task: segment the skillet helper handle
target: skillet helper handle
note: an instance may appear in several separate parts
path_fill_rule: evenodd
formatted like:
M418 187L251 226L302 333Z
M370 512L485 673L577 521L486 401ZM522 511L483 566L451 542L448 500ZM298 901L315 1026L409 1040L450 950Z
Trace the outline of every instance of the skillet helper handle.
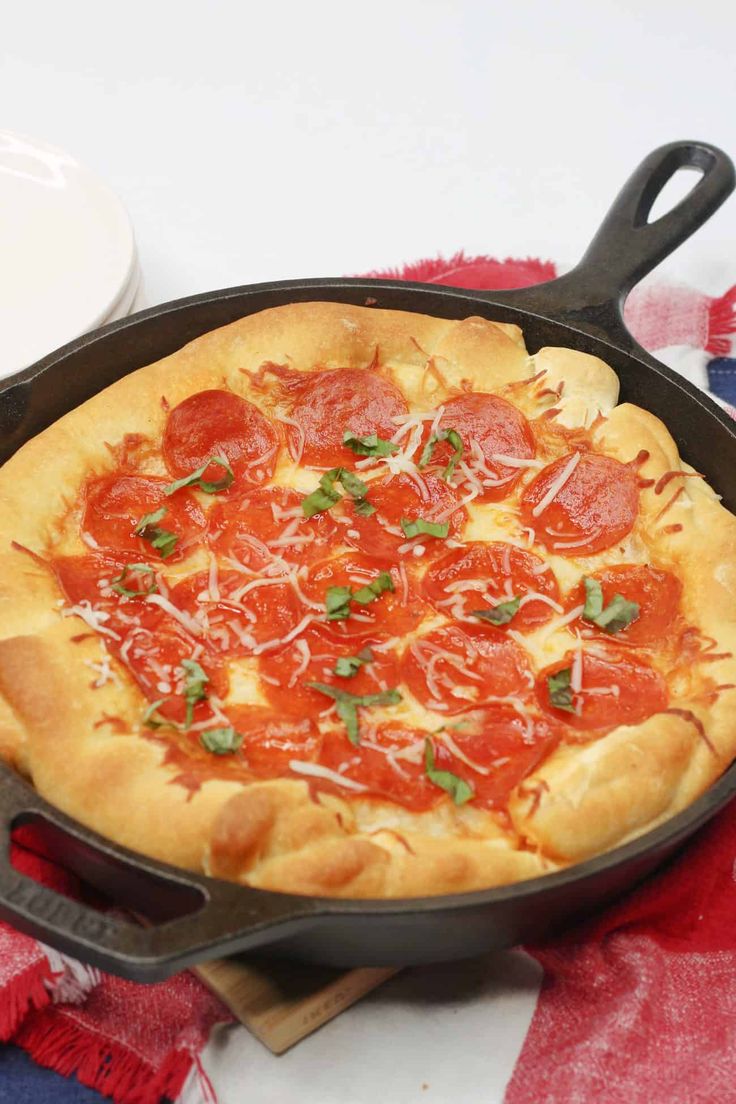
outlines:
M553 281L497 296L510 303L518 302L526 310L578 326L593 334L639 351L623 322L623 304L630 290L634 286L710 218L735 188L736 177L731 159L717 147L699 141L678 141L659 147L645 158L623 186L581 260L573 270ZM697 169L703 174L688 194L666 213L651 223L647 221L656 200L671 177L681 168Z
M43 801L35 792L7 769L0 769L0 919L65 953L107 971L136 981L155 982L198 962L269 943L303 925L312 910L307 899L257 890L171 868L128 852L79 826ZM51 842L48 852L77 873L90 872L89 881L111 893L124 889L126 904L133 900L142 913L155 914L163 921L144 927L117 913L100 911L60 893L20 873L12 865L10 855L11 833L14 826L40 818ZM146 900L154 907L147 911Z

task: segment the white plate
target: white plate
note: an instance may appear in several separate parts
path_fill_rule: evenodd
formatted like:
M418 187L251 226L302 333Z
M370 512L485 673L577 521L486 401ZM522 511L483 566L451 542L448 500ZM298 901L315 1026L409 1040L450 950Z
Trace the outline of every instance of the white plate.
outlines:
M101 326L121 319L143 308L144 289L139 265L136 263L131 279L118 301L104 318L98 321L97 325Z
M138 282L135 243L129 217L117 197L98 179L70 155L44 143L0 129L0 376L8 376L111 317L119 317L122 305Z

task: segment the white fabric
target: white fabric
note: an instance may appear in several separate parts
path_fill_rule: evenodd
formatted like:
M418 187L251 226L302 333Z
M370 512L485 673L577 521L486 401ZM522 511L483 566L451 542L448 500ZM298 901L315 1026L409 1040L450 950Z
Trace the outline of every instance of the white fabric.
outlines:
M81 1003L100 981L101 974L96 968L84 964L42 943L41 944L52 972L52 978L45 983L54 1003Z
M218 1029L203 1053L203 1063L217 1091L219 1104L283 1104L294 1101L304 1104L431 1104L435 1102L493 1104L500 1103L534 1012L542 969L522 951L512 951L440 966L411 968L399 974L282 1056L275 1057L242 1027Z

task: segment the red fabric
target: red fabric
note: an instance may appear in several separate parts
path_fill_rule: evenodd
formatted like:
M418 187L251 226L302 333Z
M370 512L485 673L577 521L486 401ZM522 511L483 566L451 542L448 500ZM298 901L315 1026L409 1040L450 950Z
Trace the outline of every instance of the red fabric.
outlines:
M505 1104L568 1104L601 1100L609 1104L701 1104L736 1100L736 806L731 805L665 870L592 923L543 946L528 948L545 969L538 1005L505 1098Z
M394 278L481 290L494 290L524 287L553 279L557 273L553 262L534 259L506 259L502 261L485 256L466 256L463 250L446 259L442 258L425 259L402 266L363 274L372 277Z
M635 288L627 299L625 313L627 325L640 343L650 351L677 345L689 345L715 355L729 355L736 332L736 285L715 299L687 286L649 284L642 288ZM428 258L396 268L389 268L364 274L373 277L394 278L481 290L497 290L523 287L553 279L558 272L554 263L530 258L498 260L482 256L466 256L462 250L447 258Z
M66 993L41 944L0 922L0 1041L11 1041L25 1049L36 1061L65 1075L75 1075L81 1082L123 1104L157 1104L163 1096L175 1101L191 1072L195 1082L190 1099L204 1102L216 1099L198 1061L213 1024L233 1021L231 1012L190 973L183 973L163 983L144 986L90 970L85 992L80 990L74 1003L54 1003ZM100 904L96 895L48 858L41 837L30 825L14 833L13 862L17 870L65 894Z
M589 926L532 951L544 966L545 978L538 1006L507 1095L507 1104L586 1104L594 1100L632 1104L686 1104L735 1099L736 969L736 822L727 811L706 831L686 856ZM41 945L0 922L0 1040L14 1040L42 1064L71 1075L123 1104L155 1104L163 1093L174 1100L189 1078L187 1100L214 1101L214 1095L198 1058L213 1024L232 1021L231 1013L189 973L146 987L83 969L81 982L66 988ZM717 300L688 289L652 288L632 295L627 305L627 320L640 341L651 349L686 343L713 353L728 353L736 326L736 287ZM479 289L522 287L555 277L555 264L531 259L501 261L459 253L448 259L425 260L377 275ZM45 856L42 843L29 827L17 832L14 859L19 869L63 893L94 900L77 881Z
M677 345L687 345L704 350L714 356L729 354L736 329L736 285L719 298L711 298L691 288L677 285L660 286L656 284L634 289L626 302L625 315L627 325L642 346L651 350Z

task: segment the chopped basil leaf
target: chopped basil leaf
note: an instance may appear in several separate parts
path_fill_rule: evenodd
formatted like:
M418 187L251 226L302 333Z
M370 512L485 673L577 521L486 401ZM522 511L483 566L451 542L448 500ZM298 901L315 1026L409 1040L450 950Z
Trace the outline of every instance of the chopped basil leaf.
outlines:
M374 660L374 656L370 647L365 647L356 656L339 657L336 662L334 673L339 676L345 678L349 678L354 677L362 666Z
M374 457L385 457L397 451L399 446L390 441L378 437L376 433L362 437L357 437L349 430L345 430L342 443L358 455Z
M155 528L149 533L145 531L140 534L145 540L149 540L153 548L159 552L163 560L173 553L178 539L176 535L167 530Z
M352 595L352 600L361 605L366 605L373 601L386 591L395 592L395 587L389 571L381 571L376 579L355 591Z
M571 676L571 668L560 669L556 674L549 675L547 679L549 698L552 705L561 710L572 713L576 713L573 703L573 692L570 684Z
M354 500L354 506L356 513L362 516L371 516L375 511L375 507L369 502L365 496L368 491L368 486L350 471L345 469L339 469L340 474L337 478L345 490Z
M375 705L395 705L403 699L397 688L373 694L355 695L336 687L318 682L306 682L306 686L316 690L335 701L338 715L342 719L346 726L348 738L354 746L359 746L359 721L357 711L358 707L369 707Z
M347 700L340 700L336 702L336 710L338 715L345 725L347 735L349 740L354 746L358 746L360 742L359 723L359 719L356 702Z
M585 576L583 579L585 590L585 601L582 618L593 622L601 613L604 605L602 589L599 582L593 578Z
M158 522L163 519L167 511L166 507L162 507L157 510L142 517L134 528L134 533L149 543L160 553L162 559L166 558L174 551L178 538L174 533L158 527Z
M440 523L428 521L420 517L412 520L402 516L400 523L402 530L407 538L412 538L421 534L443 539L447 537L449 532L449 522Z
M639 604L625 599L622 595L617 593L613 597L609 604L595 620L596 624L605 631L612 634L621 631L638 618L640 610Z
M366 499L364 498L354 499L354 508L356 513L362 516L371 516L376 510L375 506Z
M329 509L337 503L342 497L339 492L326 490L322 487L320 487L302 500L302 509L305 517L309 518L318 513Z
M199 469L167 486L163 491L167 496L184 487L196 485L205 493L212 494L227 489L234 480L234 474L227 460L213 455ZM211 464L217 464L225 469L225 475L219 481L206 481L202 479L204 473Z
M169 720L157 712L161 706L170 699L167 696L154 702L146 709L141 720L143 726L153 730L166 727L181 730L183 727L175 722Z
M332 586L327 589L326 596L326 611L328 620L340 620L349 618L349 605L352 594L351 588L347 586Z
M442 442L447 441L453 449L453 453L442 474L443 478L449 482L458 463L462 458L464 449L462 440L456 429L447 429L430 436L422 452L418 465L421 470L430 463L435 445Z
M356 511L364 516L368 516L376 510L365 498L368 488L366 484L351 472L343 468L334 468L325 473L319 480L319 487L302 501L302 509L305 517L311 517L315 514L331 508L342 498L341 493L335 489L335 483L340 483L346 492L355 499L355 505Z
M350 602L354 601L361 605L365 605L373 601L386 591L395 591L394 584L389 572L383 571L372 582L358 589L354 593L349 586L333 586L327 588L325 601L327 620L340 620L347 619L350 615Z
M167 512L167 507L163 506L154 512L144 515L138 522L133 532L140 535L143 529L150 525L155 525L164 518Z
M586 599L582 617L611 635L622 630L639 617L640 607L638 603L626 600L621 594L616 593L604 609L602 590L598 581L589 577L583 577L586 593Z
M352 497L358 499L364 498L368 490L368 486L353 473L346 469L338 469L339 474L336 477L336 481L340 482L347 493Z
M223 755L233 753L239 749L243 742L243 736L231 726L216 728L201 732L200 741L206 750L218 755Z
M425 738L425 771L428 778L432 783L446 791L453 799L455 805L462 805L474 797L474 791L468 783L450 771L435 769L433 744L431 738Z
M425 468L430 462L435 445L442 439L439 435L432 435L425 445L422 452L417 466L421 469Z
M184 694L186 705L186 719L185 724L188 729L192 723L194 706L197 702L207 699L206 685L210 681L209 677L195 660L185 659L181 661L181 667L185 671Z
M149 575L155 576L154 568L147 564L142 563L125 566L120 574L113 579L111 583L111 589L126 597L141 598L158 591L158 585L153 580L149 589L139 590L133 589L125 586L125 580L129 573L132 574Z
M453 454L443 473L443 477L448 483L453 474L458 463L461 459L463 455L463 443L461 437L454 429L449 429L446 434L446 439L453 449Z
M489 609L470 611L472 616L488 621L495 625L503 625L509 623L518 611L520 604L520 597L518 595L510 600L500 603Z

